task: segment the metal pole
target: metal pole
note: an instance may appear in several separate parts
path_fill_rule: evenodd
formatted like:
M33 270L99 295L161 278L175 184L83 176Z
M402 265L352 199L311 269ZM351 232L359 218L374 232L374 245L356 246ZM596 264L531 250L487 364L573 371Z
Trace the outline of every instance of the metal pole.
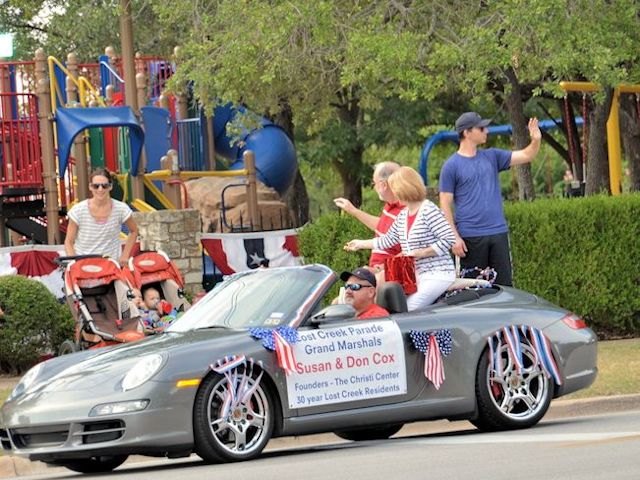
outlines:
M43 176L45 196L45 204L47 223L47 240L49 244L60 244L59 220L59 205L56 178L56 171L54 151L53 121L49 86L49 80L47 76L47 66L46 55L42 49L37 49L35 56L35 71L37 92L39 108L39 121L43 168Z

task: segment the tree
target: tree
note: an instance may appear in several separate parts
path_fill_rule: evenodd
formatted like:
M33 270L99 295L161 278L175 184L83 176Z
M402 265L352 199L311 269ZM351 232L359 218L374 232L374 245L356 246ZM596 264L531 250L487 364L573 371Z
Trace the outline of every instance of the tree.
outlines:
M74 51L83 62L95 62L109 44L116 47L120 44L118 21L120 10L120 0L0 0L0 30L15 33L17 47L16 58L25 60L32 59L37 48L43 48L48 55L52 55L60 59L66 59L67 54ZM148 0L131 0L132 15L135 26L135 49L147 55L169 55L180 40L180 30L170 32L158 27L158 19Z
M338 0L311 2L259 2L228 0L192 1L184 0L170 5L157 4L156 9L165 25L172 29L180 25L190 31L184 45L177 81L193 80L199 100L210 108L218 101L241 101L258 111L276 111L284 98L291 107L296 128L303 128L308 135L331 132L332 144L325 150L331 153L330 161L342 179L344 194L356 204L360 203L363 178L367 173L362 160L365 145L362 133L370 112L379 108L382 99L392 96L412 100L418 97L413 80L419 73L419 47L424 37L420 12L414 8L409 16L402 2L389 3L385 1L355 2Z
M576 0L569 2L559 2L551 0L531 0L525 4L518 0L506 0L499 2L448 2L440 6L439 27L433 32L437 42L433 46L429 65L435 78L431 88L437 90L446 85L480 96L490 94L496 101L499 110L505 107L514 129L514 148L521 148L524 138L523 109L518 106L518 99L524 102L532 96L549 94L559 97L563 94L558 87L559 80L588 80L608 87L638 79L637 53L640 42L638 34L638 6L633 0L622 0L614 2L603 0ZM594 175L587 177L587 192L593 192L602 188L605 171L599 164L607 160L601 154L605 131L593 129L590 138L589 163L595 170ZM595 121L608 114L607 96L604 90L597 98L593 113ZM529 173L524 169L519 172L520 198L530 198Z

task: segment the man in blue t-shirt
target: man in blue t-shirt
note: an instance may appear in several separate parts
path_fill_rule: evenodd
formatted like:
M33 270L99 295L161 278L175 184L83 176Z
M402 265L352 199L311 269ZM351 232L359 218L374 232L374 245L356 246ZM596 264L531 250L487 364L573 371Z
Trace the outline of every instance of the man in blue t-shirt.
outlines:
M456 237L452 252L461 258L461 268L478 267L482 269L489 266L497 272L496 283L512 286L512 273L507 226L503 208L498 172L508 169L512 166L531 162L539 150L542 137L537 118L530 118L528 125L531 143L522 150L510 151L492 148L478 150L478 146L485 143L487 139L487 130L490 120L482 119L477 112L465 112L456 120L455 127L460 139L459 149L444 163L440 177L440 206L453 229Z

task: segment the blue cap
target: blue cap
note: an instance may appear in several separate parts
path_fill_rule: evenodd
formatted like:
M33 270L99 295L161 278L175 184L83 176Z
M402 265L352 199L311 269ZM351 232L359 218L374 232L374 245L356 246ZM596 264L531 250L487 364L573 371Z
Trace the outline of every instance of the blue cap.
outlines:
M460 133L466 130L476 127L487 127L491 122L491 120L483 119L478 113L474 112L466 112L459 116L455 123L455 128L458 133Z

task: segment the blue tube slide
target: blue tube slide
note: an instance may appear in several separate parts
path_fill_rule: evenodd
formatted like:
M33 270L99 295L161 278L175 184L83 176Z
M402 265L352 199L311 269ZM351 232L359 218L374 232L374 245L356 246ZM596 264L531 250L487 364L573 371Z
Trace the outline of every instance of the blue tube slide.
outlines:
M424 181L425 185L428 185L428 178L427 174L428 160L431 151L436 144L445 141L449 141L459 144L459 137L457 131L440 131L427 139L421 152L419 166L419 172ZM488 136L499 135L512 135L512 126L509 124L502 125L490 126L488 129ZM545 131L554 129L559 127L563 123L560 118L555 120L544 120L539 122L540 129ZM583 121L582 117L576 117L575 121L577 125L582 125Z
M259 180L266 185L273 188L280 194L284 193L294 180L297 168L297 158L294 146L284 130L263 117L257 117L261 127L251 130L244 130L240 136L240 140L231 144L231 140L226 132L226 125L233 120L240 112L250 114L242 107L235 107L230 103L215 108L213 122L216 153L232 162L230 169L235 170L244 168L243 153L248 150L252 150L255 154L257 175ZM204 129L206 124L202 122Z

